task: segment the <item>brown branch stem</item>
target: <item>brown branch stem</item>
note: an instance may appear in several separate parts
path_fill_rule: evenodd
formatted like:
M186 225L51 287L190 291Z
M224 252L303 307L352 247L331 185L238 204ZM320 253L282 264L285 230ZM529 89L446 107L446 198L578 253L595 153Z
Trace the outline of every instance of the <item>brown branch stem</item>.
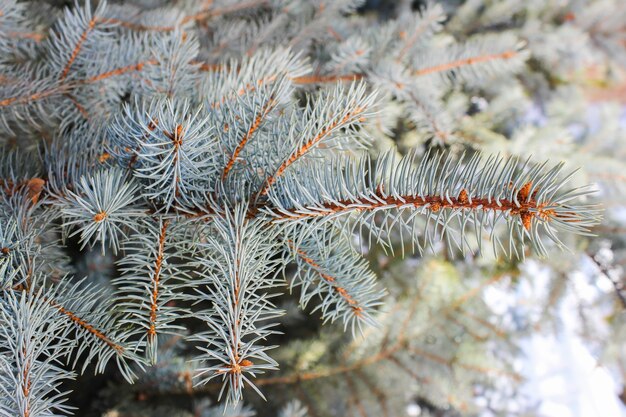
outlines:
M153 286L150 301L150 310L148 335L151 339L155 338L157 333L156 328L157 314L158 306L159 288L164 256L166 233L169 222L166 219L161 226L158 243L157 253L152 281Z
M276 101L272 95L270 98L256 115L249 128L242 138L223 170L222 175L222 180L225 180L228 174L233 167L237 160L239 155L247 143L259 128L265 118L269 114L276 104Z
M90 21L87 28L83 32L76 45L73 50L71 55L63 70L59 79L62 82L68 75L72 65L76 59L80 51L90 32L95 28L97 21L94 17Z
M312 138L303 143L288 159L283 162L272 176L268 177L264 186L259 194L261 196L266 195L276 181L284 172L291 165L302 157L320 142L329 136L334 131L338 128L348 123L356 117L362 114L366 109L362 107L357 107L352 110L347 112L341 120L334 121L320 131Z
M417 196L409 195L403 196L385 195L378 189L377 192L367 197L322 203L318 206L307 207L307 212L282 212L274 221L321 217L346 213L356 211L370 211L386 207L401 207L412 206L416 208L425 207L434 212L444 209L476 210L510 212L511 215L519 215L525 228L529 230L531 226L531 220L536 217L545 220L549 220L557 215L554 210L544 208L549 205L545 203L539 204L533 199L525 201L521 198L519 202L503 199L498 200L491 198L469 198L466 191L462 190L458 197L443 198L439 195L425 196Z
M75 88L115 76L121 75L130 72L143 70L145 65L158 64L155 59L115 69L86 79L68 82L49 89L28 95L11 97L0 100L0 107L6 107L15 104L24 104L29 102L36 101L58 94L60 95L69 94Z
M336 278L326 273L322 272L320 265L307 254L307 253L300 249L296 249L292 241L288 241L290 246L304 262L313 268L320 276L323 280L330 284L333 289L333 291L340 295L350 307L356 316L358 317L362 315L363 309L359 304L346 290L346 289L338 285Z
M446 71L461 67L472 65L495 60L508 60L520 54L514 50L508 50L501 53L481 55L453 61L413 71L413 76L422 76L434 73Z
M101 340L108 346L119 354L122 354L125 350L123 346L117 344L110 339L110 338L80 317L76 314L66 309L55 301L51 299L46 299L52 307L56 308L60 313L68 317L68 319L78 326L82 328L95 337Z
M188 23L201 21L209 18L236 12L251 8L258 7L266 4L268 0L250 0L219 8L211 9L210 7L206 7L194 14L183 17L178 23L169 26L147 25L139 23L127 21L116 18L106 18L98 19L99 22L114 24L133 30L142 31L171 32Z

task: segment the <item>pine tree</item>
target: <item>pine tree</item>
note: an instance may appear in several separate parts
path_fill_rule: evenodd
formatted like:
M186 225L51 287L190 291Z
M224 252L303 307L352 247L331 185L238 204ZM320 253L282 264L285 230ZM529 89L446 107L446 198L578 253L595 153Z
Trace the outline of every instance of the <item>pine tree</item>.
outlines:
M623 30L626 7L612 1L558 3L473 0L465 2L402 2L376 14L359 0L88 1L63 7L53 2L0 1L0 412L0 416L129 415L278 415L286 417L350 415L405 415L408 404L419 405L425 415L474 415L482 409L501 416L513 411L498 398L513 398L522 378L516 367L515 326L500 326L484 292L502 283L512 290L524 277L525 261L564 259L563 247L585 254L612 283L619 300L625 300L616 260L596 247L607 243L592 236L615 224L611 212L601 225L600 200L620 205L620 175L624 167L619 126L610 132L618 146L587 147L594 139L589 130L577 137L567 129L587 111L590 93L570 71L566 59L584 69L592 57L611 78L624 61ZM111 383L82 408L70 380L89 381L89 373L102 374ZM523 120L524 106L541 99L548 122L534 125ZM555 43L585 33L585 43L558 49ZM563 280L557 278L545 314L557 301ZM616 312L613 348L620 345L620 309ZM624 351L605 351L618 363ZM606 234L619 247L619 231Z

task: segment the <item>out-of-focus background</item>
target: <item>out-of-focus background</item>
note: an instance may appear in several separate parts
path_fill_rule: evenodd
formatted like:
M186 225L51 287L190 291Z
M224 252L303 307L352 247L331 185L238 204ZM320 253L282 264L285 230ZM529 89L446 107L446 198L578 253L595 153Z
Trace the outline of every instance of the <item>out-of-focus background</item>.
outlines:
M572 167L581 167L577 180L594 182L598 189L597 198L606 209L603 222L593 231L596 236L576 244L570 254L551 253L547 260L530 259L519 264L520 277L515 285L491 286L484 294L487 304L508 323L518 346L516 368L524 378L521 390L512 398L501 398L510 404L519 401L518 411L529 408L531 414L543 417L626 417L626 55L626 2L605 0L510 1L506 0L446 0L435 2L368 0L365 9L386 15L439 3L451 17L445 26L458 38L489 31L513 31L525 41L531 52L528 68L518 76L521 83L502 86L497 98L486 99L478 94L469 98L479 111L468 119L491 123L503 136L471 128L473 120L459 123L468 129L457 133L462 139L474 142L482 150L564 160ZM398 140L408 148L423 143L415 132L409 132ZM419 416L423 410L416 404L409 406L408 415Z

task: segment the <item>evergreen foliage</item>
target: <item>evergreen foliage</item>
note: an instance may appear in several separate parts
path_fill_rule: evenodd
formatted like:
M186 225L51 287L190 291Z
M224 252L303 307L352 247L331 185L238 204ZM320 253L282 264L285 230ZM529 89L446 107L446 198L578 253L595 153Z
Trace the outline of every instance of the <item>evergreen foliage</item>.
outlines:
M588 107L567 107L579 93L564 66L553 65L555 48L573 62L586 62L586 53L614 72L624 61L624 45L614 32L623 27L626 7L607 0L554 4L488 1L398 2L389 15L372 13L362 0L85 1L65 7L54 2L0 1L0 415L27 417L77 415L255 416L405 415L408 404L418 403L425 415L474 415L482 409L502 416L511 411L497 399L514 396L521 377L513 365L516 349L512 325L501 331L483 294L491 286L504 281L514 289L526 260L552 258L564 248L582 252L602 242L592 237L615 220L610 212L603 224L599 201L610 202L624 188L614 173L624 172L624 147L584 147L592 138L591 129L574 138L568 128ZM122 384L104 387L84 409L72 407L80 401L71 394L71 379L88 380L86 370ZM520 111L537 96L550 120L542 126L523 123ZM586 35L583 47L556 48L564 32ZM605 275L613 277L612 259L590 256ZM552 153L545 141L560 135L566 138ZM591 161L590 154L604 161L608 174ZM611 280L619 296L624 297L620 278ZM267 406L249 407L260 398L268 399ZM593 22L611 17L602 30ZM304 318L295 303L318 321ZM619 141L619 127L607 133Z

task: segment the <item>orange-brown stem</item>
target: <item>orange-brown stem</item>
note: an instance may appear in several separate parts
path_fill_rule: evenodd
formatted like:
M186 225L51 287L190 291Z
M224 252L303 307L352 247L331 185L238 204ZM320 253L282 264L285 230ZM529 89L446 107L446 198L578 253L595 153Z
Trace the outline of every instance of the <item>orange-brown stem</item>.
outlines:
M322 279L332 286L333 290L343 298L353 311L356 316L361 316L363 311L362 307L360 307L358 302L348 293L346 289L338 285L336 279L331 275L321 272L321 267L316 261L309 257L307 253L300 249L296 249L296 252L301 259L316 270ZM294 250L295 248L294 243L290 241L289 244Z
M22 373L22 380L21 385L22 391L25 401L24 412L23 417L29 417L31 408L30 403L30 394L32 382L30 372L30 361L27 355L26 344L30 342L29 340L24 340L24 344L22 348L22 353L25 359L25 364L24 369Z
M312 84L329 83L341 81L356 81L364 78L366 75L359 73L352 74L330 75L320 76L322 75L315 75L301 76L292 78L292 81L296 84Z
M87 79L81 83L89 83L98 81L115 76L121 75L130 72L138 71L142 71L145 65L156 65L159 61L153 59L122 67L100 74Z
M91 19L88 26L82 34L80 38L72 52L71 56L64 68L59 79L63 81L68 75L72 65L76 59L80 51L90 32L95 28L96 24L96 18Z
M502 199L497 202L492 198L472 198L470 203L467 193L464 189L458 197L443 198L439 196L402 196L384 195L378 192L368 198L338 201L325 203L320 206L321 210L312 212L282 214L277 219L297 219L311 217L320 217L352 211L369 211L384 207L394 206L399 207L411 205L417 208L426 206L435 213L442 209L459 209L508 212L512 215L519 215L526 230L530 230L532 219L537 217L543 220L549 220L557 215L554 210L545 208L547 204L539 204L533 199L526 201L522 200L517 204L511 200Z
M418 76L428 75L429 74L446 71L465 66L496 60L508 60L518 55L518 52L513 50L508 50L501 53L476 56L458 60L438 65L417 70L413 72L413 75Z
M174 145L174 151L173 164L177 164L179 160L179 154L180 148L183 143L183 138L184 128L182 124L177 124L175 132L171 132L163 131L164 135L172 141ZM179 187L180 179L175 171L174 183L175 181L175 195L179 196L180 192Z
M88 120L90 118L88 113L84 106L81 105L78 101L72 94L68 93L64 95L74 104L74 105L84 118Z
M148 64L157 64L157 60L150 60L144 62L119 68L82 80L68 82L56 87L29 95L25 96L16 96L0 100L0 107L5 107L14 104L25 104L29 102L43 99L56 94L66 94L74 88L83 85L99 81L115 76L124 74L133 71L139 71L143 70L144 66Z
M121 19L111 18L98 19L99 22L115 24L133 30L142 31L170 32L175 30L179 27L188 23L201 21L208 18L222 15L260 6L267 3L267 0L250 0L250 1L238 3L230 6L212 9L209 7L205 7L197 13L183 17L179 23L168 26L148 25L132 22L125 21Z
M228 174L233 167L239 155L249 140L259 128L264 119L271 110L275 106L276 102L272 96L256 115L252 124L242 138L237 147L228 161L222 173L222 180L225 180Z
M224 7L206 10L193 15L187 16L183 19L181 23L184 24L193 21L200 21L208 18L236 12L251 8L262 6L268 2L268 0L251 0L249 1L245 1L228 6L224 6Z
M36 101L50 96L63 91L63 88L55 88L36 93L26 96L21 96L11 97L1 100L0 101L0 107L5 107L11 105L15 103L22 104L28 103L30 101Z
M404 45L401 49L397 56L396 61L399 62L413 46L420 37L430 26L433 20L423 20L415 29L411 35L408 39L406 31L402 30L399 34L400 39L404 41Z
M68 317L70 321L71 321L91 334L95 337L101 340L108 346L120 354L124 353L124 347L115 343L108 337L103 333L87 322L83 319L78 316L74 313L66 309L53 300L49 299L47 301L62 314Z
M99 23L119 25L128 29L139 31L148 31L165 32L169 32L175 30L177 26L164 26L150 25L146 25L139 23L126 21L121 19L113 18L98 18L97 21Z
M148 331L148 335L152 338L157 335L156 327L158 304L159 288L165 248L166 232L169 222L166 221L162 224L159 236L157 255L155 261L155 266L152 281L152 286L153 286L151 294L150 311L150 323Z
M5 35L10 38L26 39L30 39L36 42L39 42L44 39L45 36L43 34L32 32L19 32L13 31L15 32L9 32Z
M314 137L307 141L291 155L291 157L281 164L275 173L267 179L264 187L260 193L261 196L267 194L272 186L288 167L298 160L320 142L327 137L337 128L347 123L351 120L364 112L366 108L358 107L347 113L341 120L335 121L322 130Z

